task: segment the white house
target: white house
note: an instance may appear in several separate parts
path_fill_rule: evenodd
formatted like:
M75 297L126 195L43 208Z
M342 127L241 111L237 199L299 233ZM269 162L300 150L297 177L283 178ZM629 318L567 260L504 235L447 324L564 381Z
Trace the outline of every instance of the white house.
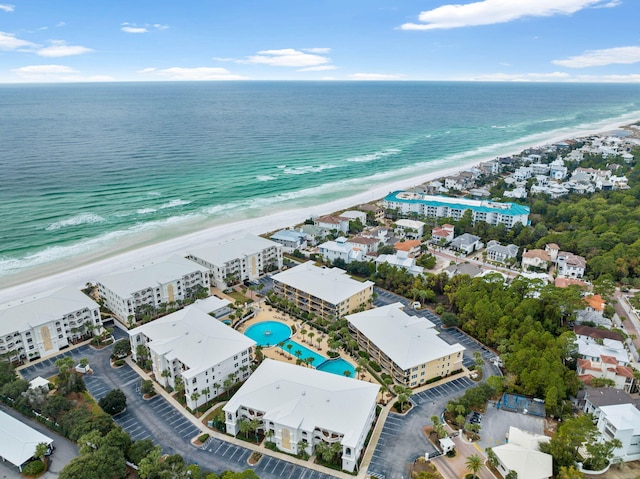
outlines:
M504 263L510 260L514 260L516 257L519 249L517 245L511 244L504 246L495 240L492 240L487 243L486 252L487 259L491 261L499 262Z
M586 267L586 259L583 257L569 252L559 251L557 258L557 277L581 278L584 276Z
M342 259L346 264L356 261L363 261L364 257L363 249L358 245L350 244L345 237L340 237L333 241L327 241L319 245L318 246L319 253L327 260L333 263L337 259Z
M296 455L302 447L308 454L313 454L316 446L322 442L330 444L339 443L342 449L342 469L353 472L362 453L367 435L375 421L376 401L379 389L378 385L321 371L269 359L265 359L251 376L224 407L227 434L236 435L240 432L239 421L244 420L257 420L260 424L259 430L272 435L271 439L280 450Z
M411 274L415 276L422 274L424 271L423 267L416 265L416 259L409 256L408 252L404 251L397 251L394 255L387 254L382 254L376 257L375 260L376 264L387 264L405 269Z
M622 459L625 462L635 461L640 459L640 411L632 404L600 406L601 413L596 426L605 440L617 439L621 441L622 447L618 448L613 451L615 457Z
M209 289L209 276L206 268L186 259L176 255L162 261L155 262L123 272L102 277L97 280L98 289L106 307L112 311L120 321L126 323L130 317L140 313L146 307L156 308L161 304L175 303L193 297L198 290L204 288L208 295Z
M82 292L72 288L63 288L27 298L23 298L0 305L0 354L7 354L9 360L22 360L48 356L54 354L67 347L70 343L94 332L103 327L98 304Z
M454 249L464 252L465 254L469 254L478 249L482 248L483 244L480 240L480 237L467 233L465 233L456 237L451 241L450 246Z
M327 215L316 218L314 221L314 224L322 229L326 231L332 231L336 230L343 233L348 233L349 229L349 218L338 216Z
M233 383L246 379L249 375L253 348L256 342L193 306L183 309L129 331L133 359L139 361L138 347L142 346L148 349L155 378L162 386L175 388L178 376L183 380L187 405L192 410L224 391L225 381Z
M212 276L212 285L223 290L229 285L248 280L255 280L267 272L274 271L281 269L283 264L282 251L282 245L268 239L249 234L241 238L232 240L217 244L212 244L202 248L190 250L187 258L205 267Z
M383 243L382 239L375 237L371 237L360 235L361 236L356 236L347 240L347 244L359 248L364 256L365 256L371 253L375 253L378 249Z
M457 343L451 345L439 338L439 333L431 322L425 318L406 314L401 303L396 303L346 316L350 330L354 334L360 348L364 350L390 374L396 382L412 388L421 386L431 379L445 376L462 369L464 347Z
M518 479L546 479L552 477L553 473L553 462L551 454L542 453L539 449L539 445L544 442L548 442L551 438L543 435L530 433L512 426L510 426L508 436L508 443L499 446L493 447L493 451L498 459L498 464L497 468L501 475L505 478L510 471L516 471Z
M34 456L37 445L41 443L47 444L50 451L53 443L52 439L33 428L4 412L0 410L0 457L4 460L8 461L17 467L22 472L22 465Z
M424 222L406 219L400 219L395 222L396 226L395 233L401 237L406 237L412 239L419 239L423 237L425 224Z
M345 218L346 218L351 221L354 221L359 220L362 225L366 225L366 223L367 217L365 212L361 211L354 210L350 210L342 213L340 213L340 217Z
M551 179L558 180L562 180L566 178L567 174L567 168L564 164L564 161L560 158L555 160L550 164L549 175Z
M443 243L448 243L453 240L454 236L454 226L450 224L444 224L444 225L432 229L432 236L431 241L438 244Z
M542 269L547 270L551 261L551 256L547 251L540 249L534 249L532 250L528 250L523 253L521 262L523 270L527 270L530 268Z

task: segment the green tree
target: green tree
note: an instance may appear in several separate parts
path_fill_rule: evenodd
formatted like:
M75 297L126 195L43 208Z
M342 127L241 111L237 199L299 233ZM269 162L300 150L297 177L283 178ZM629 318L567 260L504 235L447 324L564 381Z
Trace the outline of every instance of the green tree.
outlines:
M34 453L33 457L44 462L44 458L49 451L49 446L46 442L37 443Z
M123 411L126 407L126 396L120 389L115 389L108 392L104 397L99 400L98 404L102 408L104 412L110 415L114 415L119 413Z
M479 471L482 467L483 463L482 459L477 454L473 454L475 455L468 456L465 462L466 469L471 473L473 478L476 478Z

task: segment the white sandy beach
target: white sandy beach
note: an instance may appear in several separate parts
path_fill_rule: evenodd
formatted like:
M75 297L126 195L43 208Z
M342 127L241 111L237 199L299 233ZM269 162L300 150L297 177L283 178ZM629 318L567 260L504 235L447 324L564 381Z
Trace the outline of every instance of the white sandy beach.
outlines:
M249 233L260 234L302 223L307 218L346 209L356 205L381 199L391 191L413 187L441 177L451 175L464 170L483 161L494 159L495 155L480 160L476 159L445 169L375 187L366 192L311 207L283 211L262 217L225 224L120 254L88 264L58 272L42 277L31 278L24 283L11 286L0 290L0 303L30 296L51 289L66 286L82 287L88 282L93 282L101 276L149 263L173 254L183 255L189 250L207 243L216 243ZM609 125L599 126L597 130L589 131L585 130L562 134L531 147L608 132L621 128L626 123L618 121ZM521 153L522 149L504 155Z

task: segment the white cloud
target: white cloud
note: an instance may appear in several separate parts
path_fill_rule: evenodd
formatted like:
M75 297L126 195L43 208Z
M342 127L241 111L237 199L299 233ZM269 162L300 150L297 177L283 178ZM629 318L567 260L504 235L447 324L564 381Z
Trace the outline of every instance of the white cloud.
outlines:
M80 55L86 53L92 52L93 50L84 46L74 45L67 45L66 42L59 40L50 40L51 46L36 50L36 52L39 56L50 57L60 57Z
M169 28L169 25L159 24L147 24L139 25L132 23L127 22L123 22L121 25L121 31L128 33L139 34L144 33L148 33L151 29L160 30L165 30Z
M244 60L239 60L240 63L263 64L271 66L286 67L296 67L300 68L311 67L330 63L330 58L318 54L301 51L293 49L280 49L278 50L265 50L257 52L257 55L253 55Z
M121 31L128 33L147 33L148 29L145 27L135 27L123 26L122 28L121 26Z
M312 53L325 54L327 54L331 52L331 48L306 48L301 50Z
M333 70L337 69L337 67L333 65L318 65L320 66L316 66L304 68L297 70L302 72L307 71L326 71Z
M589 7L616 6L616 0L562 0L485 0L466 4L451 4L443 5L431 10L420 12L419 17L420 23L407 23L400 26L402 30L420 30L447 29L471 26L488 25L509 22L525 17L543 17L557 15L569 15Z
M13 12L15 8L15 6L10 4L0 4L0 10L7 12Z
M113 81L112 77L104 75L85 76L81 75L78 71L68 66L62 65L51 64L49 65L35 65L22 67L11 70L18 76L20 80L28 82L94 82Z
M38 46L34 43L16 38L14 34L0 32L0 51L8 51L21 49L26 48L34 48Z
M629 74L627 75L606 75L598 76L580 75L576 77L578 80L588 82L596 82L603 83L601 82L618 83L640 83L640 74Z
M57 23L56 26L57 27L61 27L66 26L66 23L62 21L61 21Z
M404 78L406 76L403 74L391 74L369 73L356 73L348 76L349 79L354 80L379 80L377 81L384 80L399 80Z
M627 47L621 47L606 49L587 51L582 55L570 57L566 59L556 60L552 61L553 64L570 68L580 68L609 65L612 64L631 64L640 62L640 46L629 46Z
M191 68L174 67L165 69L147 68L138 71L137 73L144 74L151 74L172 80L181 81L200 81L223 80L242 80L247 78L239 75L233 74L224 68L212 67L199 67Z

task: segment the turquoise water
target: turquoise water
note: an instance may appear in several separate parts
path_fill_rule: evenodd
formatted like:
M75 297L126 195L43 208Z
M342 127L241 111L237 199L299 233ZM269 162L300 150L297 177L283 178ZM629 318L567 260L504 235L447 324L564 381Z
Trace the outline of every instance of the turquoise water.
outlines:
M339 375L344 375L345 371L349 371L349 377L356 378L356 372L354 367L350 363L345 360L341 358L336 358L338 359L329 360L321 364L317 369Z
M267 347L274 346L283 341L287 340L291 335L291 329L286 324L275 321L266 321L254 324L247 328L244 334L255 341L260 346Z
M324 356L319 354L300 344L295 341L288 339L285 343L282 348L285 351L289 352L295 357L297 358L296 351L301 351L300 359L304 359L312 357L314 360L312 366L317 369L323 362L328 359ZM288 343L292 345L290 351L287 347Z
M402 179L516 151L574 131L587 131L612 122L629 123L640 119L640 89L634 84L538 84L415 82L158 82L147 83L0 85L0 225L0 288L18 282L26 276L61 271L92 260L228 222L263 217L268 213L321 204Z

